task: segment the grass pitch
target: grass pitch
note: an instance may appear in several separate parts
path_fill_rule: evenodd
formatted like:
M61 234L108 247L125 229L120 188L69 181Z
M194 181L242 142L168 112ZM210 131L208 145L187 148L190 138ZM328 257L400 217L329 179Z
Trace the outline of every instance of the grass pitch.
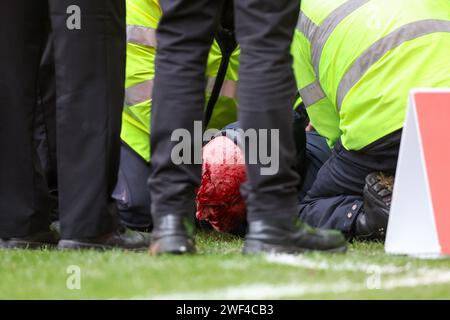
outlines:
M242 240L233 236L214 233L202 233L197 236L198 254L193 256L172 256L152 257L144 253L113 251L108 252L86 251L66 251L46 250L42 251L0 250L0 299L284 299L450 299L450 259L424 260L385 255L381 243L353 243L347 253L334 255L313 253L295 257L289 256L245 257L240 254ZM78 283L80 288L74 289Z

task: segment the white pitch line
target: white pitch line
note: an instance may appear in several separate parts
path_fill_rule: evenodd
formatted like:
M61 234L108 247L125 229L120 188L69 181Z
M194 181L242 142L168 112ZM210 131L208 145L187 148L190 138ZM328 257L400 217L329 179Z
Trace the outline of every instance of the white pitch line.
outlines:
M197 300L208 299L215 300L254 299L270 299L296 297L315 294L339 294L371 290L364 284L348 281L341 281L331 284L328 282L314 283L310 284L294 283L280 285L262 284L252 284L205 291L200 291L182 292L173 294L159 295L151 295L144 297L137 297L132 299L141 300L181 300L186 299ZM419 276L406 276L385 280L381 279L380 286L380 290L388 291L401 288L415 287L450 283L450 271L435 270Z
M401 288L423 286L441 284L450 283L450 271L446 271L437 269L429 269L426 273L424 269L420 271L422 274L418 276L407 276L396 278L386 280L381 282L381 289L386 290L391 290Z
M330 263L324 260L319 260L308 258L304 256L298 256L283 254L278 254L276 255L270 255L266 256L265 260L270 263L292 266L309 269L318 270L344 271L357 272L378 272L386 274L391 274L402 273L411 270L411 266L409 263L403 266L389 265L382 265L347 261L340 263Z
M286 284L282 285L258 284L252 284L207 291L202 292L196 291L163 295L159 295L137 298L137 300L194 300L201 300L205 299L218 300L251 299L266 299L296 296L302 296L308 294L335 293L351 292L354 286L351 282L340 282L331 285L327 283L320 283L308 285L304 284Z
M379 289L387 291L400 288L415 287L450 283L450 270L442 268L420 268L414 269L409 263L403 266L398 266L390 264L382 265L359 262L352 262L330 263L326 261L313 259L303 256L281 255L270 255L265 257L266 262L315 270L360 272L383 275L393 275L388 278L380 277ZM151 299L160 300L174 300L191 299L195 300L210 299L215 300L226 299L270 299L296 297L317 294L338 294L370 290L366 283L347 281L342 280L334 283L326 282L276 284L260 283L228 287L212 290L179 292L171 294L140 296L132 299L145 300ZM410 273L403 275L399 273Z

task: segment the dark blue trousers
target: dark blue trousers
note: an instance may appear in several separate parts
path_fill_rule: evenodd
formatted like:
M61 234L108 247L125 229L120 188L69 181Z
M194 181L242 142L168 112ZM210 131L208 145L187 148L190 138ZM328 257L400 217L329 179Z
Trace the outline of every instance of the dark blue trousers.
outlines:
M120 219L124 225L136 229L150 229L152 224L150 210L151 201L150 200L150 194L147 188L147 179L150 172L150 164L148 163L129 147L122 143L121 151L120 164L118 176L118 181L112 196L116 201L119 213Z
M365 177L372 172L379 171L394 174L396 169L401 135L401 131L397 131L358 151L349 151L344 148L339 140L330 157L318 172L316 179L300 206L300 219L312 226L327 229L336 229L343 232L351 238L354 221L363 208L363 190L365 183Z

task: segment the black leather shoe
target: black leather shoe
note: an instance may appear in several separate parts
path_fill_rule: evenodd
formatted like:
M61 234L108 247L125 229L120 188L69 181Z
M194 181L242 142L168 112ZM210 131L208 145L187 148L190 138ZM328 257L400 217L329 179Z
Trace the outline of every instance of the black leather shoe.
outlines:
M38 249L47 247L51 248L57 245L59 240L59 234L53 230L49 230L25 237L17 237L2 239L0 239L0 248L7 249Z
M186 216L170 215L165 215L165 216L154 219L154 228L152 234L152 244L149 252L153 255L166 254L178 254L195 253L194 229L195 229L194 219Z
M366 184L364 188L364 205L363 209L356 219L355 226L355 238L362 240L379 240L383 241L385 239L387 226L389 217L389 213L392 199L393 183L393 177L382 174L384 173L376 172L369 174L366 178Z
M100 237L85 239L63 239L59 241L58 248L61 249L95 249L99 250L122 249L136 251L141 251L148 250L150 243L150 234L148 233L133 231L124 227L119 227L116 231Z
M245 239L243 254L279 253L294 254L298 254L310 251L345 252L347 248L347 243L345 238L340 231L315 229L297 219L285 221L277 219L276 214L273 219L268 219L256 221L250 221L248 232Z

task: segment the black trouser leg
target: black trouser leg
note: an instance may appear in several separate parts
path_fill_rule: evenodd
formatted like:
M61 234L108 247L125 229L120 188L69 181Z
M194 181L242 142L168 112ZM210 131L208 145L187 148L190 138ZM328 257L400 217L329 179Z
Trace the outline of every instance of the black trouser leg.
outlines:
M38 94L36 119L35 138L37 150L45 175L50 194L51 208L51 220L58 220L57 178L56 126L56 94L55 71L53 48L53 38L51 32L50 18L48 19L47 30L47 38L38 74Z
M125 0L49 0L54 39L57 103L57 140L59 207L62 239L95 237L110 232L114 227L115 204L111 196L116 183L120 152L121 111L123 106L126 40L125 29ZM75 5L81 9L81 30L68 30L66 23L68 18L67 7Z
M319 171L316 180L300 206L300 218L312 226L327 229L337 229L352 237L352 231L355 219L363 208L363 191L366 176L373 172L379 171L395 174L400 143L401 131L398 131L379 140L360 151L347 151L339 141L336 145L331 156Z
M38 113L36 117L36 124L35 137L38 152L47 180L48 185L50 190L55 191L57 188L56 131L56 94L55 71L53 52L53 42L50 30L50 25L48 25L48 36L42 58L38 74L38 99L37 103Z
M160 2L163 13L157 32L158 45L156 59L156 70L153 94L151 145L152 154L151 165L151 173L148 184L151 192L152 206L152 215L161 216L168 214L177 214L182 215L195 212L194 188L199 185L201 176L201 164L185 164L175 165L171 158L172 149L178 142L171 142L171 136L174 130L182 128L188 130L191 134L192 159L194 156L194 121L202 121L205 102L205 89L206 85L205 72L208 54L215 32L220 11L224 0L162 0ZM201 150L197 148L197 157L201 156ZM200 139L197 143L202 144Z
M248 181L241 189L247 205L248 217L251 221L266 216L295 216L297 204L297 187L299 183L299 177L295 169L295 149L292 130L292 109L295 97L295 83L292 67L292 58L289 52L299 12L299 0L249 0L235 2L236 27L237 39L241 48L238 95L239 105L238 112L239 120L243 129L279 129L279 141L271 141L279 145L279 171L275 174L261 175L261 163L247 165ZM246 148L246 157L248 164L250 148Z
M4 0L0 2L0 37L2 44L0 50L0 238L21 237L47 229L49 224L48 193L45 181L35 149L33 137L36 96L37 75L44 37L44 22L47 14L46 1Z

